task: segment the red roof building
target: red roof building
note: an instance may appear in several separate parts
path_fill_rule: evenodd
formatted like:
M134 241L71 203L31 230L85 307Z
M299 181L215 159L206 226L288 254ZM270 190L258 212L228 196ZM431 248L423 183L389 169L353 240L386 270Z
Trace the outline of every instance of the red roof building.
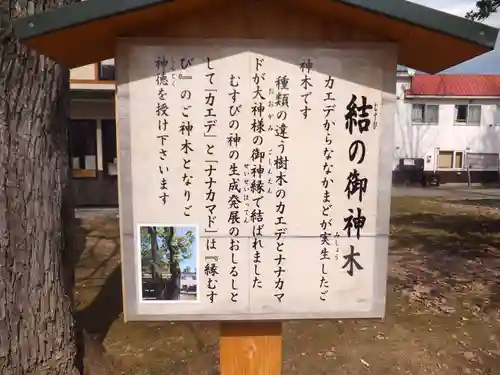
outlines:
M407 97L415 96L446 97L500 97L500 75L455 75L449 74L435 75L417 74L411 78L411 86L406 92Z

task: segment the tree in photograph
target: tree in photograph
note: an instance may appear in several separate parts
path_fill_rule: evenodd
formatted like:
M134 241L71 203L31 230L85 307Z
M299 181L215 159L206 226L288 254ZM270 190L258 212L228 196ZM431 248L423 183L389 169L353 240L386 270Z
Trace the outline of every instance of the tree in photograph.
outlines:
M158 243L157 227L142 227L140 235L141 253L141 267L143 274L150 275L152 284L154 286L155 294L154 292L155 297L160 299L166 284L163 279L163 269L165 268L166 264L160 250Z
M155 296L159 299L178 299L180 291L180 261L191 258L192 256L192 245L194 241L194 233L190 229L183 235L176 235L174 227L142 227L140 235L141 251L141 265L143 274L150 275L155 289ZM166 273L169 277L164 277Z
M165 247L165 253L168 258L170 278L166 286L166 299L179 299L180 295L181 283L180 276L181 278L180 261L183 260L190 259L192 256L192 245L194 241L194 234L190 229L183 236L175 235L175 228L169 227L171 228L166 228L164 239Z
M500 6L500 0L477 0L476 3L476 7L472 10L467 13L465 17L468 19L476 21L482 21L486 19L499 10Z
M73 315L74 260L72 243L74 210L71 200L68 148L69 70L47 58L39 55L22 45L14 35L11 21L16 18L70 4L73 0L38 0L22 1L0 0L0 264L0 374L74 375L79 374L78 352Z

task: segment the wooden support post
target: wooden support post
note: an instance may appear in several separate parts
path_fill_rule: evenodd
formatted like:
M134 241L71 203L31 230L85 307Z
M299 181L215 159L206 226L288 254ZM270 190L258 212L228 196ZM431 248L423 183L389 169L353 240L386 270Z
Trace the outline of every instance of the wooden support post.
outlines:
M220 361L221 375L281 375L282 369L282 326L281 322L230 322L228 323L221 323L220 332Z

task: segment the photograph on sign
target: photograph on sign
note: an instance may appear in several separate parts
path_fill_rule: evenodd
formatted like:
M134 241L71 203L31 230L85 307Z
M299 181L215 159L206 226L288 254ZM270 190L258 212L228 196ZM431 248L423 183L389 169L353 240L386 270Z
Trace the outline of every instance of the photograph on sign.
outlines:
M188 225L166 226L139 225L140 241L139 245L141 261L140 265L142 290L142 301L198 301L198 254L197 227Z
M218 45L187 43L183 45L161 41L122 40L117 53L119 145L120 151L120 211L123 248L125 311L128 320L253 320L376 317L384 316L385 303L392 161L391 144L393 140L389 106L393 104L393 75L394 51L385 45L315 46L268 45L245 41ZM179 223L183 225L148 226L143 223Z

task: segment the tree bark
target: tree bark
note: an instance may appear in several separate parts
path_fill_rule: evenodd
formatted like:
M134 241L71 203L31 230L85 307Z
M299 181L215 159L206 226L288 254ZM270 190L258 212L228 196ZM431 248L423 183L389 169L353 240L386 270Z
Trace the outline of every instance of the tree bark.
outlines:
M157 243L157 238L156 229L151 227L147 227L150 238L152 262L151 267L152 281L156 283L156 282L160 280L162 276L157 267L158 266L159 254Z
M35 12L42 12L52 7L64 6L73 0L40 0L19 2L0 0L0 253L0 375L36 374L41 375L79 375L74 322L72 318L74 274L74 264L71 244L74 213L71 199L68 148L69 70L31 51L17 41L11 29L10 19L28 14L28 7Z
M180 254L177 254L178 249L174 249L172 244L173 238L175 234L175 228L172 227L168 229L168 233L166 241L166 247L169 253L169 264L170 278L167 283L166 289L166 299L171 300L175 300L180 298L180 279L179 258Z
M157 240L157 233L156 228L148 227L148 232L150 237L152 261L151 266L152 282L154 286L155 290L155 297L158 299L163 299L164 283L163 279L162 270L160 266L159 267L160 255Z

